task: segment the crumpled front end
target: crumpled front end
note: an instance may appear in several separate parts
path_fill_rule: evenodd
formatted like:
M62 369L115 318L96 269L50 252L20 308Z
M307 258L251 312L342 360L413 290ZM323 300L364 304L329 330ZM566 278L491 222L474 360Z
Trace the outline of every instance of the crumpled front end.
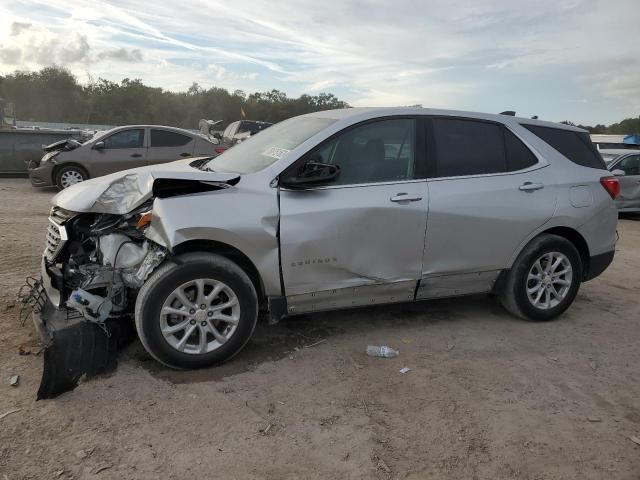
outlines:
M145 233L151 219L151 202L147 202L126 215L70 212L59 207L52 208L41 267L41 278L32 282L22 290L20 296L24 304L32 309L34 321L45 346L43 375L37 398L52 398L75 387L82 377L106 373L116 368L116 351L136 336L133 321L133 308L137 291L151 273L167 256L166 249L146 238Z

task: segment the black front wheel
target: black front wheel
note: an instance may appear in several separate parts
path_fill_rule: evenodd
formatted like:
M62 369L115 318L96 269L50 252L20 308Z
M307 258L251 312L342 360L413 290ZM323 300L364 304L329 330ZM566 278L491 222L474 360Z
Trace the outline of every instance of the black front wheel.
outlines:
M574 301L580 286L583 268L580 256L574 245L565 238L550 234L542 234L531 241L520 254L509 272L499 293L502 304L513 314L525 319L536 321L543 321L555 318L565 311Z
M238 353L250 339L257 321L258 303L255 288L246 273L233 262L224 257L209 253L187 253L179 256L177 262L167 262L156 270L141 289L136 302L135 315L136 330L144 347L158 361L172 368L200 368L224 362Z

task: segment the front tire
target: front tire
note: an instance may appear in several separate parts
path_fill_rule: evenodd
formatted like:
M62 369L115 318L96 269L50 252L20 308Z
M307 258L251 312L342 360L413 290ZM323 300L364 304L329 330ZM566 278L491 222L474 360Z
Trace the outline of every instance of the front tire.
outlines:
M55 178L55 182L58 188L62 190L76 184L86 180L90 177L83 168L73 165L61 167L56 173Z
M520 254L509 272L499 293L500 301L509 312L524 319L535 321L546 321L558 317L572 304L578 292L582 278L583 267L580 255L574 245L565 238L550 234L542 234L531 241Z
M237 354L249 340L257 323L258 303L255 289L247 274L234 263L225 257L208 253L187 253L177 257L177 262L168 262L156 270L141 289L136 302L135 313L136 328L141 342L150 355L168 367L188 369L208 367L228 360Z

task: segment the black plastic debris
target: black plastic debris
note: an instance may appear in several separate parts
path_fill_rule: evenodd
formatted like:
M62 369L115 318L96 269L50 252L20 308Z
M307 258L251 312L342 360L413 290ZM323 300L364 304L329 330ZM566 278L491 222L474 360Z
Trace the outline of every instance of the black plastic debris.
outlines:
M100 325L82 320L70 326L51 332L51 339L44 352L44 364L43 373L37 396L37 400L54 398L63 393L74 389L84 375L88 378L112 372L117 368L117 351L135 338L135 334L132 321L128 319L110 319Z

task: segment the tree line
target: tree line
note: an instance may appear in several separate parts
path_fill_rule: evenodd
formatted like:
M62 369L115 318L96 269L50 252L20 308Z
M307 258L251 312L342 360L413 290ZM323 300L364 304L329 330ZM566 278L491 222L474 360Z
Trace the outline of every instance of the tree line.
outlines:
M197 128L200 118L223 120L223 125L239 119L242 111L250 119L275 122L294 116L321 110L349 107L347 103L327 92L312 96L305 93L297 98L291 98L281 91L275 90L248 94L241 90L230 91L215 86L205 90L195 82L186 92L173 92L160 88L147 86L139 79L124 79L119 83L100 78L83 86L67 69L54 66L35 72L17 71L0 77L0 97L14 102L16 119L28 121L117 125L132 124L162 124L188 128ZM640 116L609 125L599 124L594 126L576 125L593 133L625 134L630 133L640 133ZM569 121L563 121L568 124L575 125Z
M607 126L603 124L598 124L594 126L577 125L569 121L560 122L565 124L575 126L587 130L592 134L616 134L620 135L625 134L635 134L640 133L640 116L632 118L628 118L616 123Z
M347 103L327 92L312 96L304 94L297 98L291 98L279 90L247 94L241 90L230 92L224 88L214 87L205 89L195 83L185 92L173 92L161 88L146 86L141 80L124 78L120 83L101 78L84 85L67 69L54 66L34 72L17 71L0 77L0 97L13 102L17 119L27 121L116 125L133 124L161 124L196 129L201 118L223 120L225 125L240 118L242 112L250 119L272 122L277 122L290 117L321 110L349 107Z

